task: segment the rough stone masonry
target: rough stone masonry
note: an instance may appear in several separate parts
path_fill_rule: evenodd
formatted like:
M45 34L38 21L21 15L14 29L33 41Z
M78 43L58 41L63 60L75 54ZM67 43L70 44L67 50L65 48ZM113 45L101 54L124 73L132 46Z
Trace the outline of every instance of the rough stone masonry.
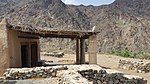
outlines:
M60 84L147 84L147 81L141 77L129 75L126 75L118 71L113 70L109 69L104 69L97 65L62 65L58 66L43 67L29 68L22 68L16 69L18 68L7 69L4 75L7 80L22 80L36 78L51 78L49 79L56 77L60 78Z
M150 63L148 63L150 62L146 63L142 61L132 61L124 60L120 60L119 63L118 67L122 69L131 70L132 70L139 73L146 73L150 72Z

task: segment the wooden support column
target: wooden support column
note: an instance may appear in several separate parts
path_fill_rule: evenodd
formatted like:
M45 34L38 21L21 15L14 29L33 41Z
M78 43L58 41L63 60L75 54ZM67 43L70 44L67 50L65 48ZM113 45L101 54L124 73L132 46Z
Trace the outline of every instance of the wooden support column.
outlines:
M27 58L28 64L27 63L28 67L31 67L31 42L29 42L28 47L28 60Z
M80 64L80 39L77 38L76 41L76 64Z
M89 37L89 50L88 48L89 52L88 50L89 54L89 64L97 64L97 36L95 35L93 35Z
M83 64L85 63L85 39L80 39L80 63Z

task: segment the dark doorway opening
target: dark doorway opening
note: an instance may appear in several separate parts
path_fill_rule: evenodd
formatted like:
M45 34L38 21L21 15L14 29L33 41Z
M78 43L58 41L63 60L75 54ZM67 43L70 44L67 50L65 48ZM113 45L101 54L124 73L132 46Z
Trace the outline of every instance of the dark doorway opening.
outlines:
M37 43L33 43L35 44L31 44L31 67L36 67L38 64L38 47Z
M22 63L22 67L28 67L29 66L28 62L29 64L28 60L29 54L28 49L28 45L21 45L21 57Z

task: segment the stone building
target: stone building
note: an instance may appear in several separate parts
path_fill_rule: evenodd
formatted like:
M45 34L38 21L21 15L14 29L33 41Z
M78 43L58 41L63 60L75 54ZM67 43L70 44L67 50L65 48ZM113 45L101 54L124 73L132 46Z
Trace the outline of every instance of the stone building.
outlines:
M23 32L19 32L15 30L13 30L9 28L8 29L8 24L6 19L3 19L1 23L0 24L0 58L1 56L0 61L0 65L1 71L3 67L5 70L5 68L14 67L12 68L19 67L33 67L37 66L37 63L40 59L40 54L39 41L39 37L34 35L28 34Z
M0 71L2 71L7 68L14 67L12 68L19 67L36 67L40 61L40 53L39 38L42 37L47 38L45 37L58 38L71 38L76 39L76 63L79 64L84 64L85 62L85 39L89 39L89 63L92 64L96 64L97 62L96 53L97 55L97 45L96 34L99 32L87 31L72 31L50 30L50 28L37 28L23 27L11 25L8 23L6 19L3 19L0 24Z

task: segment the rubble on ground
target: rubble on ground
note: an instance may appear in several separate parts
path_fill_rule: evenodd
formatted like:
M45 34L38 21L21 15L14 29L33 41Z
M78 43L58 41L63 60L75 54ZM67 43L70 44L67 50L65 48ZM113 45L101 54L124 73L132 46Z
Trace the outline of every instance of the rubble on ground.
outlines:
M142 61L132 61L124 60L120 60L119 63L118 68L124 69L127 70L132 70L139 73L146 73L150 72L150 63L145 63Z
M50 56L55 57L59 57L59 58L64 56L65 54L62 52L43 52L42 54L45 56Z
M57 65L60 64L58 65L65 64L75 64L75 61L73 60L68 60L60 59L62 60L53 59L52 61L48 61L42 60L44 61L43 65L46 66L53 65Z
M56 77L60 78L60 80L59 82L63 84L146 84L147 81L141 77L129 75L125 75L118 71L113 70L109 69L104 69L97 65L60 65L58 66L40 67L34 68L30 68L16 69L14 68L6 70L5 74L6 79L12 80L19 80L33 78L39 78L37 77L46 78L51 78Z
M140 78L132 78L130 79L126 77L121 73L115 73L109 74L105 71L107 70L98 70L100 71L90 69L90 70L79 71L80 74L87 79L93 82L93 84L146 84L146 81L142 81L144 80Z

